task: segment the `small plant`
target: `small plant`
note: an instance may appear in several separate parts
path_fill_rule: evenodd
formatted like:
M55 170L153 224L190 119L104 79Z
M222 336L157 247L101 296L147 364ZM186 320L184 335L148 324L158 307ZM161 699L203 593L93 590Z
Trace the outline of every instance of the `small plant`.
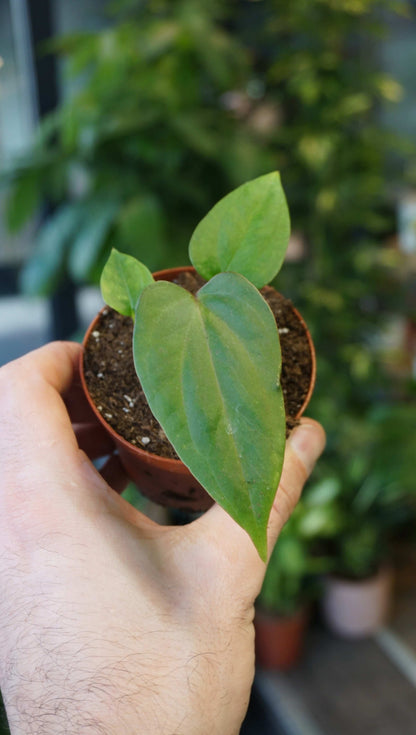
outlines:
M109 306L134 320L133 347L135 367L151 410L182 461L206 490L249 534L263 560L267 555L267 523L282 469L285 441L285 409L280 381L281 355L278 331L273 315L258 289L273 279L281 267L288 243L290 227L289 215L279 173L273 172L242 185L218 202L195 229L189 245L190 259L196 270L207 282L195 296L174 283L155 280L146 266L132 257L113 250L102 274L101 283L103 298Z
M318 493L306 493L306 497L302 498L279 536L279 543L275 545L269 561L261 591L257 603L258 607L268 614L280 616L291 616L297 613L307 605L311 598L316 597L319 591L318 576L331 570L331 558L320 549L320 540L332 534L337 529L333 519L322 502Z
M373 444L383 450L378 452L362 449L362 455L352 456L346 461L342 478L335 475L327 477L311 487L307 497L313 497L319 515L327 518L327 532L324 536L328 553L332 556L331 572L351 580L365 579L375 575L390 557L390 541L408 524L414 523L416 512L416 501L413 476L415 442L412 436L414 417L412 410L408 411L406 406L400 408L378 407L368 419L368 424L372 419Z

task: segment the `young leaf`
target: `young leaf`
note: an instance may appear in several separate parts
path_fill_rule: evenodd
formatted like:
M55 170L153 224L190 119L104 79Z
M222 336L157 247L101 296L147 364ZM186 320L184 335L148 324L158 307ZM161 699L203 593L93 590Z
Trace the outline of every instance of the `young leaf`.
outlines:
M195 297L175 284L161 281L149 286L142 294L137 306L133 345L135 366L151 409L161 424L179 456L207 491L251 536L262 558L266 558L266 527L281 472L285 440L285 417L282 393L278 382L281 362L279 338L273 315L255 287L239 274L225 273L215 277L201 289Z
M154 282L153 276L144 264L133 257L112 249L111 253L102 273L100 284L103 300L111 307L121 314L134 318L137 301L143 289L150 284Z
M226 196L217 203L197 226L191 239L189 251L191 261L200 275L207 280L219 272L232 271L242 274L256 286L260 288L273 279L281 267L287 247L290 231L290 224L288 208L278 172L272 172L244 184Z

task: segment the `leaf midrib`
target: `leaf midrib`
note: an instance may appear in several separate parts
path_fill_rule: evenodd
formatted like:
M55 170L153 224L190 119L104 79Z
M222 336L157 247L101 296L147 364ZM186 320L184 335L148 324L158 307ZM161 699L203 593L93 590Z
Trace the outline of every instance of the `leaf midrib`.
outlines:
M208 350L209 356L218 390L228 424L232 429L226 402L224 401L223 394L214 361L212 357L212 352L210 348L210 342L205 321L202 315L202 309L206 310L223 324L225 324L229 332L233 333L225 321L216 315L197 299L196 299L198 307L198 314L200 318ZM235 440L232 443L234 454L237 460L236 463L238 465L240 472L240 476L243 478L246 488L248 488L248 484L245 475L242 462L237 450ZM255 511L250 493L247 491L253 518L256 518ZM234 432L232 432L232 436L234 437Z

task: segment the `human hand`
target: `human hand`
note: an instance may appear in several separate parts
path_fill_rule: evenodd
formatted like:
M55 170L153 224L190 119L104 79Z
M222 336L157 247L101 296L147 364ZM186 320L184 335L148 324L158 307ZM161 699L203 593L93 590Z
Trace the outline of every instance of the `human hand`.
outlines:
M115 456L111 457L100 476L90 459L110 453L113 447L86 407L78 383L79 344L52 343L0 369L0 449L2 460L0 496L0 681L12 735L74 733L116 735L232 735L238 732L247 707L254 670L254 601L260 589L265 568L247 534L217 505L193 523L182 527L162 527L147 519L117 494L127 480ZM269 523L270 549L296 503L304 483L324 445L324 433L317 423L305 419L287 443L284 471Z

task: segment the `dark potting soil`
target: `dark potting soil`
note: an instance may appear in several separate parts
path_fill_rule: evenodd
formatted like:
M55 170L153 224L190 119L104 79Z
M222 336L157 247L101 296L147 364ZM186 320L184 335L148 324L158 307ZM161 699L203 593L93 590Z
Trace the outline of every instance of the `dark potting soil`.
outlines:
M132 349L133 322L131 318L123 316L106 307L101 314L95 328L91 333L84 351L84 375L91 398L106 421L115 431L129 442L155 454L176 459L177 455L160 425L151 412L134 368ZM293 312L290 301L279 294L266 288L263 293L276 319L279 332L282 355L282 367L281 382L285 403L287 433L297 424L295 417L302 405L309 389L312 370L312 363L309 346L304 327ZM200 277L190 273L182 273L175 281L193 294L205 283Z

